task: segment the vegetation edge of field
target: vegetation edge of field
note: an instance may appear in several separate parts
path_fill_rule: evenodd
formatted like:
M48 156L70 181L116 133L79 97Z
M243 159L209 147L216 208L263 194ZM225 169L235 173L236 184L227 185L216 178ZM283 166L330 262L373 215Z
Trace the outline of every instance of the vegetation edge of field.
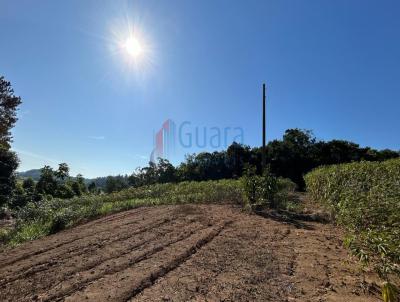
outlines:
M393 159L381 162L363 162L326 166L318 168L309 173L305 177L307 189L313 199L325 205L330 211L335 220L346 229L347 233L345 244L365 267L371 266L385 282L382 288L385 301L390 301L390 291L398 291L389 280L400 276L400 159ZM398 295L392 293L392 297Z
M262 194L271 193L254 187L257 192L257 200L252 201L248 199L244 184L255 178L260 181L260 176L249 176L251 177L234 180L230 179L198 182L194 181L188 182L157 184L127 189L115 193L96 195L84 195L70 199L50 199L42 200L36 203L29 203L15 212L16 220L16 225L14 229L0 231L0 240L4 242L9 246L15 246L23 242L36 239L59 231L77 224L109 214L131 209L142 206L149 206L171 204L202 203L232 203L246 206L253 202L266 202L266 200L261 200ZM276 182L276 198L285 203L286 192L294 191L296 185L289 180L278 178Z

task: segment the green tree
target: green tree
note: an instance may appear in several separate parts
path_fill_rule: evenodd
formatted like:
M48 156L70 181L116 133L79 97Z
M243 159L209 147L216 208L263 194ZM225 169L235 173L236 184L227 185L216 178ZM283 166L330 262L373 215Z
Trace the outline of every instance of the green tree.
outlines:
M304 189L304 175L313 169L321 165L325 165L358 161L381 161L387 159L400 157L400 152L388 150L379 151L367 147L363 148L352 142L342 140L322 141L317 141L311 130L288 129L280 140L273 140L266 146L266 160L272 174L278 177L288 178L297 184L299 189ZM129 184L134 187L156 183L179 181L191 181L214 180L228 178L237 178L242 176L243 168L249 165L254 167L256 175L263 175L261 164L262 149L258 147L253 148L233 142L225 151L205 152L187 155L182 163L176 168L166 160L159 159L157 163L150 162L147 167L139 168L128 178Z
M66 199L74 197L76 195L70 183L66 182L68 183L58 183L57 186L56 190L53 196L56 197Z
M36 193L36 185L34 181L31 177L28 178L23 180L22 185L23 188L26 196L27 202L37 201L39 199Z
M74 195L79 196L83 195L82 194L81 188L80 184L76 181L73 181L71 184L71 188L74 194Z
M133 187L138 187L142 185L142 182L139 174L140 172L140 168L137 168L128 178L127 180L129 185Z
M108 176L106 180L105 189L106 193L111 193L117 191L117 186L115 178L111 176Z
M385 160L397 158L400 156L400 152L394 151L387 149L385 149L378 152L378 160L382 161Z
M10 201L14 189L16 184L16 177L15 172L17 168L19 163L17 155L3 146L0 146L0 207L4 205Z
M9 202L10 207L14 208L23 207L27 204L27 202L31 201L32 196L27 195L21 183L17 183L15 187L13 196L12 197Z
M60 163L57 171L54 172L54 175L59 179L63 181L64 180L69 177L69 166L65 163Z
M157 167L156 163L150 161L148 166L141 169L141 171L143 183L144 184L148 185L149 184L153 184L157 182Z
M88 191L91 193L96 193L96 185L94 181L92 181L88 186Z
M176 170L174 166L167 160L165 159L159 158L156 169L157 181L159 183L164 183L175 182L176 180Z
M150 162L148 166L143 168L137 168L127 179L128 184L135 187L157 183L163 183L176 182L178 179L177 170L167 159L158 158L158 163Z
M246 163L249 163L250 155L250 147L234 142L228 147L226 157L226 162L231 172L232 177L240 177L242 174L244 167Z
M23 180L22 186L27 193L33 194L35 190L35 184L34 180L30 177Z
M45 165L41 170L41 175L39 180L36 186L36 189L39 194L49 195L54 196L56 192L57 188L57 181L56 181L53 169L49 166Z
M12 88L10 82L6 81L3 76L0 76L0 206L1 206L8 202L12 196L12 194L16 184L16 179L15 172L19 163L17 155L14 152L10 151L10 144L12 140L11 130L14 126L17 120L17 109L21 102L20 97L15 96Z
M88 190L85 183L85 180L82 174L78 174L76 177L76 181L78 184L81 192L83 193L87 193Z
M123 189L128 187L128 184L126 180L128 178L125 176L120 175L116 176L108 176L106 180L105 190L107 194L108 193L117 192L122 190Z
M197 166L198 166L195 154L189 154L185 156L185 161L180 164L177 172L178 176L181 181L191 181L195 180L196 181L201 180L199 175Z
M10 131L14 126L17 120L17 108L21 103L21 98L14 95L14 92L11 86L10 82L6 81L3 76L0 76L0 146L9 149L12 141L12 136Z

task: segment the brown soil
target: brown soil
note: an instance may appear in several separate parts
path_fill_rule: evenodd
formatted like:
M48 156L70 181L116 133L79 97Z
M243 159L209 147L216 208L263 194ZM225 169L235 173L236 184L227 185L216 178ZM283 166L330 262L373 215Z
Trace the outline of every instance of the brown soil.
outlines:
M281 219L279 215L258 215L245 213L241 209L226 205L186 205L182 206L164 206L137 209L105 217L42 239L30 242L0 254L0 301L207 301L379 301L379 293L366 291L356 264L348 259L346 250L342 246L340 231L331 225L316 222Z

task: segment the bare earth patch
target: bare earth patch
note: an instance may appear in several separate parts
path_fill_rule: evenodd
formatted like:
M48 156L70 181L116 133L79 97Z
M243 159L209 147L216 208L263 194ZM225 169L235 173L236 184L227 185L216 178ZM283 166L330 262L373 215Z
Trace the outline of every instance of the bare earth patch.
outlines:
M42 239L30 242L0 254L0 301L308 301L380 301L378 293L364 292L360 286L362 278L355 263L349 260L346 250L342 247L340 231L331 225L312 222L291 223L248 213L229 205L186 205L182 206L164 206L137 209L105 217Z

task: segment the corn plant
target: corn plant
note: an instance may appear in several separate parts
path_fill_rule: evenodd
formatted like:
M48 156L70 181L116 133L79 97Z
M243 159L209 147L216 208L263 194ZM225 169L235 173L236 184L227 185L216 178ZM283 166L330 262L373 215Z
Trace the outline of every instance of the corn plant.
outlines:
M397 290L394 284L390 282L391 276L396 275L400 276L400 159L395 159L382 162L364 162L327 166L316 169L305 176L306 185L311 197L327 206L338 223L346 228L348 234L345 243L352 253L365 265L372 266L383 281L382 294L385 301L390 301Z

